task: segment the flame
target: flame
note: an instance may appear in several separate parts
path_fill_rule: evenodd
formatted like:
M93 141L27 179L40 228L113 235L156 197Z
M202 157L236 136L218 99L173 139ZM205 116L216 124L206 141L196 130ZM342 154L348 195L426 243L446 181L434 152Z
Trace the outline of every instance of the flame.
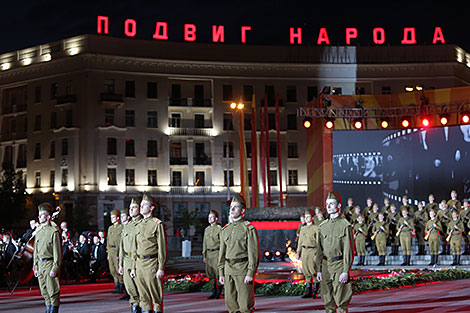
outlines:
M298 258L296 253L292 247L290 246L291 242L292 241L287 238L286 246L287 254L292 264L296 269L296 270L298 273L302 273L302 261Z

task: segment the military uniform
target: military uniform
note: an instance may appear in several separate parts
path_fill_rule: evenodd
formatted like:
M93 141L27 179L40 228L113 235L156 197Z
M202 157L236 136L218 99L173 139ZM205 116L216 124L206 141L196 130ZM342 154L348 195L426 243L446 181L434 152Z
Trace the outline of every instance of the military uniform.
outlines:
M398 222L398 229L402 228L401 229L399 236L401 246L404 260L402 265L410 265L411 257L411 242L412 232L415 228L413 218L409 216L405 217L407 218L401 217Z
M425 255L425 242L424 238L425 234L425 227L428 220L427 214L425 210L423 209L419 210L415 212L415 221L416 237L418 244L418 254L416 255Z
M43 224L39 225L36 231L34 248L33 253L33 269L38 272L37 276L41 294L45 301L46 311L51 313L58 312L60 302L59 297L60 293L59 276L59 271L62 257L61 253L62 249L61 242L61 237L57 225L55 224ZM47 211L51 213L53 209L50 204L41 204L39 207L39 211ZM51 272L57 273L55 277L50 276Z
M440 243L440 232L442 232L442 227L441 223L436 218L427 221L425 228L425 233L427 234L428 238L428 242L431 258L431 263L428 265L433 265L437 264L438 260L439 247Z
M468 227L468 223L470 223L470 208L465 208L463 206L460 212L460 217L464 225L464 229L463 237L465 245L465 250L463 254L467 254L466 255L470 254L470 234L469 236L470 227Z
M372 228L372 234L375 235L375 243L377 248L380 261L378 265L381 266L381 265L385 265L386 245L388 235L389 231L389 226L386 221L379 222L381 221L376 221L378 222L375 222Z
M205 266L206 274L209 279L212 286L212 292L211 299L219 297L221 292L221 288L217 288L217 283L219 278L218 271L218 258L220 247L220 235L222 228L219 224L215 223L206 227L204 232L203 243L202 255L206 260Z
M354 226L353 230L354 234L354 239L356 251L359 258L358 264L356 265L364 265L365 258L366 252L366 238L368 233L369 227L363 222L361 223L357 222Z
M383 213L384 214L384 218L386 218L390 211L390 205L385 205L381 208L380 213Z
M413 217L415 213L415 211L414 209L411 205L407 204L405 205L401 205L399 211L400 212L402 212L405 208L408 212L408 216L412 216Z
M425 209L426 212L429 213L429 211L434 210L436 213L439 209L439 207L437 203L433 202L430 202L426 204L424 209Z
M446 234L448 229L448 225L450 221L450 209L439 209L437 213L437 217L440 222L441 222L442 226L442 231L445 235ZM448 244L445 239L441 241L442 249L442 250L441 254L446 255L444 254L449 254L449 249Z
M451 210L454 209L458 210L460 213L461 208L461 204L459 200L455 199L451 199L447 201L447 207L451 209Z
M452 265L460 265L460 260L462 241L462 233L464 230L464 226L460 219L455 219L457 220L451 220L448 225L448 230L447 235L450 236L450 246L452 251L453 257L453 261Z
M313 224L317 226L319 226L325 219L323 217L319 218L320 217L316 216L314 217L313 218Z
M123 277L119 273L119 260L118 262L119 248L121 239L122 225L118 222L108 227L107 249L108 257L108 261L110 273L113 277L116 288L116 293L121 293L123 288ZM113 210L111 213L119 216L119 211Z
M343 211L343 216L351 223L353 223L352 216L354 212L354 205L350 205L352 206L346 206Z
M242 219L231 223L223 227L220 236L220 248L218 264L219 275L224 277L225 281L225 303L227 308L230 313L240 312L243 313L254 312L254 283L248 284L244 284L245 276L254 277L259 264L260 252L257 232L253 225Z
M343 283L339 282L339 278L342 273L349 273L353 262L354 250L353 244L354 240L351 225L348 221L339 217L338 218L325 220L319 227L319 237L317 255L317 266L318 272L322 273L322 280L320 284L322 297L324 304L327 313L332 312L347 312L349 303L352 297L352 286L350 281ZM332 196L330 192L328 199L338 196Z
M318 239L318 226L312 224L308 225L308 224L302 228L299 239L298 243L297 252L298 257L301 257L302 261L302 268L303 272L306 282L306 287L305 298L310 297L317 293L318 287L316 280L316 273L317 273L315 260L317 251ZM312 288L312 279L315 284L315 288Z
M387 222L389 226L389 235L391 248L392 250L390 255L398 255L398 247L400 243L399 241L399 237L395 235L398 229L397 223L400 217L398 212L392 213L391 210L387 216Z

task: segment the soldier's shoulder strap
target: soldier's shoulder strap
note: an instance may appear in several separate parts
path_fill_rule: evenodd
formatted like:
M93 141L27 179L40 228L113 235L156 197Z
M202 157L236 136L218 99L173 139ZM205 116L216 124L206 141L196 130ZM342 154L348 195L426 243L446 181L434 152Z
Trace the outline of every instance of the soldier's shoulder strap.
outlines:
M219 224L216 224L217 229L218 228L222 228L223 227Z
M255 229L255 227L248 221L244 221L244 225L249 229Z
M222 228L222 229L226 229L230 224L231 223L229 223L225 224Z
M323 222L318 225L320 227L326 223L328 223L326 222L330 219L325 219Z
M163 222L161 220L155 217L153 217L153 222L154 220L157 224L161 224Z

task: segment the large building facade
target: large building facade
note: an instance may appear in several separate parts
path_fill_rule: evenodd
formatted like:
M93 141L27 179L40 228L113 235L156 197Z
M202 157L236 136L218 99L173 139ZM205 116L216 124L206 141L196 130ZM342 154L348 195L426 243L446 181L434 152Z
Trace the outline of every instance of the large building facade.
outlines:
M86 35L0 55L0 80L1 126L0 159L25 173L27 191L38 201L53 199L53 192L65 206L65 216L72 217L79 207L85 207L92 216L91 227L104 228L108 211L127 206L130 198L145 191L154 195L159 204L158 212L173 235L184 210L194 211L203 220L210 209L220 210L224 216L228 192L233 195L240 192L240 166L238 134L235 122L239 114L230 109L229 104L234 101L245 103L245 125L248 160L251 156L250 121L253 94L258 106L267 96L270 151L271 190L273 206L279 203L279 170L282 174L282 183L286 206L306 205L307 182L305 131L295 111L314 99L326 85L336 94L369 93L373 94L398 93L417 86L427 89L466 86L470 81L470 55L456 46L366 47L279 47L156 42ZM281 152L277 151L274 100L277 92L280 98ZM260 181L260 206L264 206ZM282 169L278 168L278 156L282 160Z

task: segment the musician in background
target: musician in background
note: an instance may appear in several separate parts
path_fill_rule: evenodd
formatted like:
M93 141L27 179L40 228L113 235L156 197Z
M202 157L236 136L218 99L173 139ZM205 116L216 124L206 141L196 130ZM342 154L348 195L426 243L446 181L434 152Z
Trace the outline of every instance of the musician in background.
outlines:
M429 215L430 219L426 222L425 233L426 233L425 237L428 241L429 248L431 257L431 261L428 265L436 265L438 262L438 257L440 241L440 232L442 232L442 227L441 222L437 219L435 210L430 208Z
M459 218L459 213L457 209L453 209L452 212L452 219L448 225L447 236L446 241L450 243L451 248L453 257L453 261L451 265L460 265L460 261L462 242L462 233L464 230L464 226L462 222Z
M34 231L37 227L38 225L37 221L33 219L34 220L30 220L30 227L25 233L22 237L21 240L22 243L27 243L32 237Z
M404 266L411 265L411 244L412 246L411 239L415 232L415 226L414 219L408 215L408 209L406 205L401 206L402 218L400 218L397 225L399 225L398 227L397 236L399 237L403 255L403 263L400 265Z
M439 206L439 210L437 214L437 217L440 221L442 225L442 232L445 234L449 233L448 232L448 225L450 221L450 209L449 209L446 201L442 200ZM442 240L441 242L442 248L440 255L448 255L450 251L448 244L446 240Z
M17 249L15 245L12 242L11 234L9 233L5 233L3 236L3 241L4 241L2 254L3 254L5 262L5 266L8 266L15 253Z
M88 243L87 237L84 233L79 236L79 242L76 248L79 257L78 264L78 273L83 276L87 276L89 272L90 251L91 251L90 245Z
M426 255L425 246L424 234L425 232L425 227L428 220L426 211L424 209L424 202L419 200L418 205L418 209L415 213L415 222L416 236L418 243L418 251L417 255Z
M64 221L60 224L61 232L63 254L64 258L69 250L69 246L71 243L72 235L71 237L71 232L68 228L68 223L65 221Z
M457 198L457 192L456 190L452 190L451 193L451 199L447 201L447 205L451 210L454 209L458 210L459 212L461 209L461 204L459 200Z
M351 197L347 199L348 206L345 207L343 211L344 218L346 218L352 225L354 221L351 220L351 218L354 212L354 201L352 197Z
M94 243L91 250L91 257L90 266L92 270L92 275L93 273L92 280L95 281L97 277L98 278L102 271L105 270L107 257L106 250L105 246L101 243L100 238L98 235L94 235L93 239L93 243Z

